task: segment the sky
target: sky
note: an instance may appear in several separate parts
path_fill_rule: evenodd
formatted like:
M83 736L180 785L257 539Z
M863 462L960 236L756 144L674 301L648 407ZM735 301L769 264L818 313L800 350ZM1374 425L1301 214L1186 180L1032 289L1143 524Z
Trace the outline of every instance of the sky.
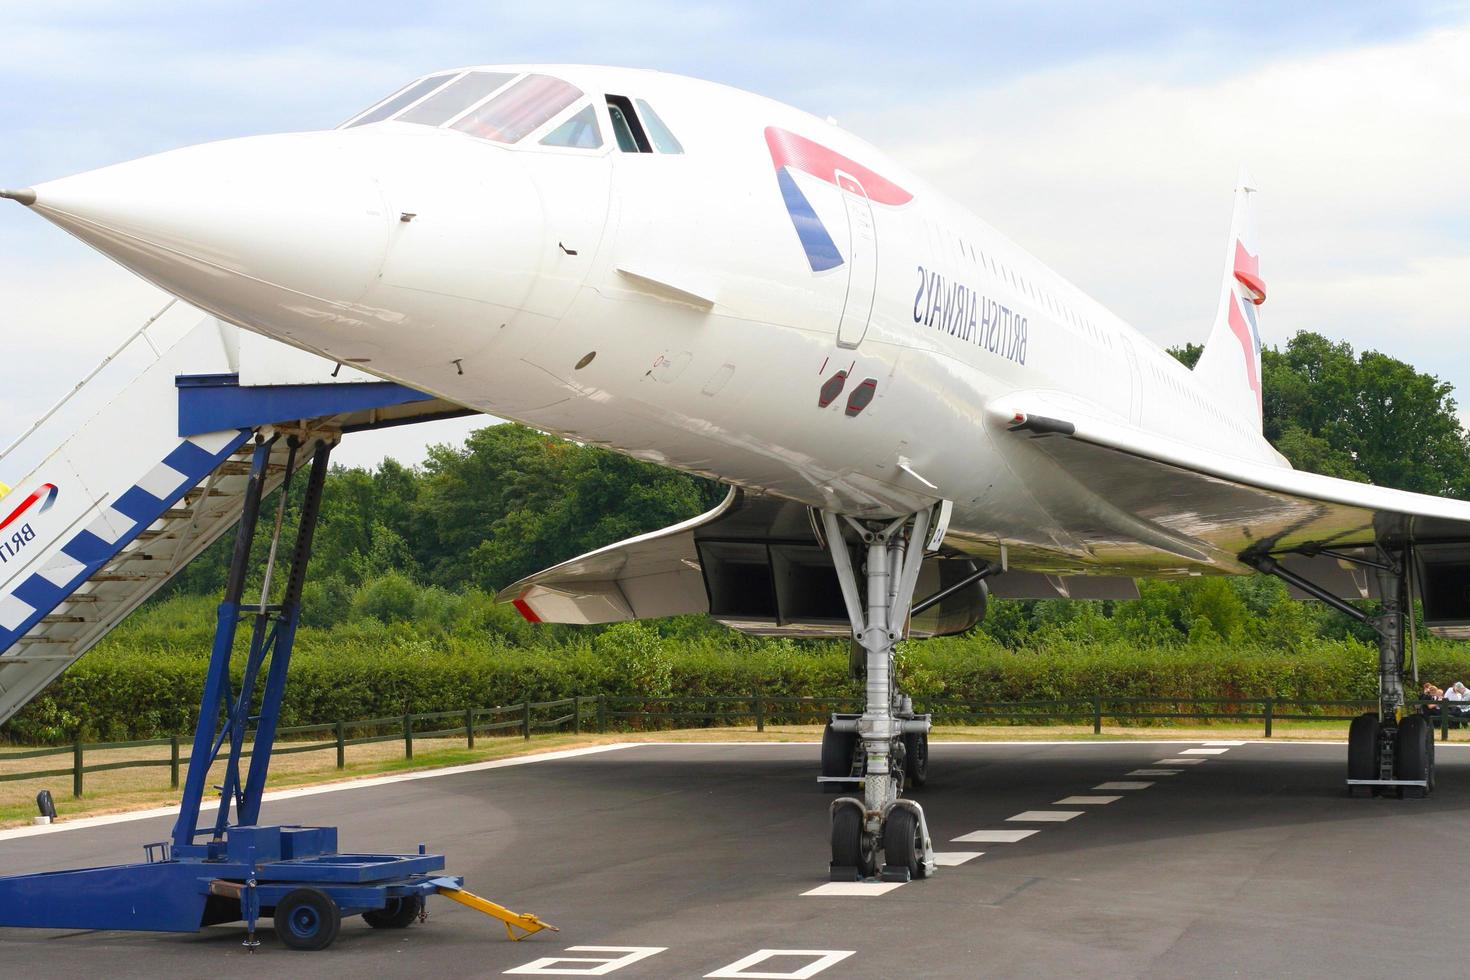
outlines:
M645 2L476 3L469 0L226 3L171 0L55 0L29 4L0 0L0 92L0 186L22 186L184 145L257 133L329 128L418 75L445 67L481 63L576 62L648 67L718 80L827 116L890 153L1029 250L1161 345L1203 341L1214 314L1236 173L1245 164L1256 180L1261 269L1271 292L1261 318L1263 340L1277 346L1301 328L1399 357L1452 383L1470 404L1470 137L1470 3L1313 2L845 4L839 14L826 4ZM167 301L167 297L19 206L0 206L0 451ZM385 454L418 463L428 442L458 442L475 422L457 421L355 435L337 452L337 461L370 466ZM94 387L0 466L2 481L149 361L140 345L113 362ZM165 339L192 326L199 314L177 306L157 324Z

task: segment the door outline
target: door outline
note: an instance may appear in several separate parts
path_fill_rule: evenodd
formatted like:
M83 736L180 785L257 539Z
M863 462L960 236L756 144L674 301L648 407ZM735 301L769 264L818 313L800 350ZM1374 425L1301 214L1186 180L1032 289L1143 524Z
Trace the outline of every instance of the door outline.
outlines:
M838 168L833 175L843 199L848 235L847 263L848 277L842 313L839 318L837 333L837 347L847 349L856 349L865 337L876 301L877 255L876 225L871 202L860 180Z

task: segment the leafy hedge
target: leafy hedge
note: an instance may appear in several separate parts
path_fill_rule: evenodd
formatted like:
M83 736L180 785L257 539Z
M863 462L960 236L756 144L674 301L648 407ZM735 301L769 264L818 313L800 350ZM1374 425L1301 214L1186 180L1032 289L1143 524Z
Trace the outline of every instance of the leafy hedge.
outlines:
M520 646L501 637L425 631L407 624L367 621L329 629L301 630L283 710L283 725L309 724L597 694L639 696L843 696L858 692L847 676L847 649L836 643L755 642L726 635L665 636L647 623L624 624L557 645ZM1141 649L1114 644L1054 641L1044 646L1007 650L984 636L906 643L898 663L904 689L917 696L974 701L1106 697L1255 697L1349 699L1372 697L1376 686L1374 651L1357 640L1323 641L1290 657L1266 650L1192 647ZM18 742L55 741L76 736L114 741L190 732L207 664L208 632L195 626L154 621L166 638L153 629L125 631L78 663L4 728L5 737ZM1470 660L1461 644L1421 644L1422 672L1440 681L1470 675Z

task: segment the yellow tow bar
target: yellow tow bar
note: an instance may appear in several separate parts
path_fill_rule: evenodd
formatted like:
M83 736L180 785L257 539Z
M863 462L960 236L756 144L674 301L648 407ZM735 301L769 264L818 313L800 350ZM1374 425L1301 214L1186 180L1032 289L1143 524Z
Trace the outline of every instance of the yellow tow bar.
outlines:
M439 886L436 893L500 921L505 924L510 941L518 941L544 929L559 931L556 927L539 919L536 915L516 913L496 903L462 889ZM524 931L518 935L514 930L518 928Z

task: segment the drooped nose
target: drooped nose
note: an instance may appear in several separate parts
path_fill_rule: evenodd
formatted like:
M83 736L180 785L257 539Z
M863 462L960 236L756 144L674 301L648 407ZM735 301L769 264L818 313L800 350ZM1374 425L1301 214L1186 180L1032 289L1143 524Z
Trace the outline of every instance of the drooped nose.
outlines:
M17 200L153 283L214 314L270 334L295 334L303 324L354 318L355 305L375 282L384 261L393 221L379 186L348 139L336 131L252 137L193 146L40 184Z

